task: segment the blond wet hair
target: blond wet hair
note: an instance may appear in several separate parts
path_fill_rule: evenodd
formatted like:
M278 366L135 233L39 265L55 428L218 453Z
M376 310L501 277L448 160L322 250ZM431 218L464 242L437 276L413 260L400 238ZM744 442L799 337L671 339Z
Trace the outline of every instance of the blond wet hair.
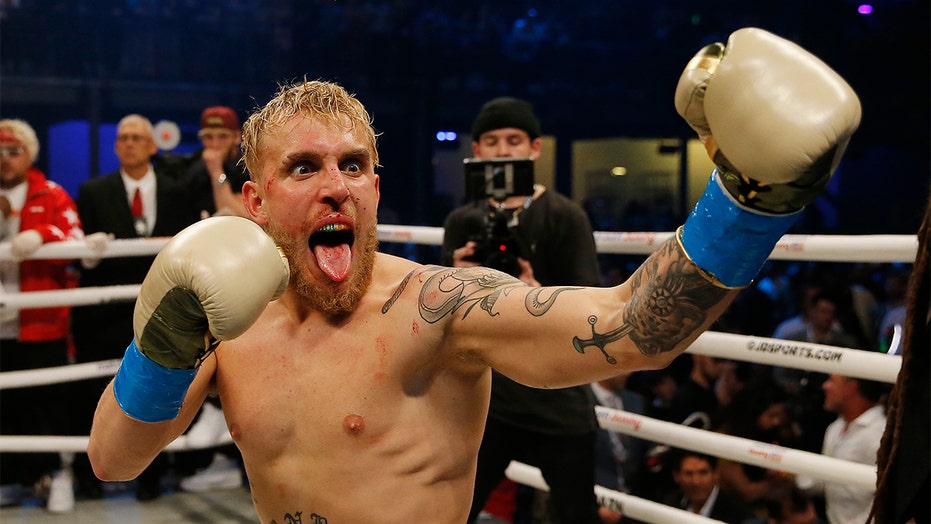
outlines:
M259 156L263 140L294 116L301 115L347 129L360 130L372 153L372 159L375 166L379 166L376 140L377 134L372 124L372 119L361 102L340 85L330 82L317 80L313 81L305 81L280 85L278 92L265 106L252 113L243 125L242 151L246 168L254 180L259 167ZM349 120L348 127L343 117Z

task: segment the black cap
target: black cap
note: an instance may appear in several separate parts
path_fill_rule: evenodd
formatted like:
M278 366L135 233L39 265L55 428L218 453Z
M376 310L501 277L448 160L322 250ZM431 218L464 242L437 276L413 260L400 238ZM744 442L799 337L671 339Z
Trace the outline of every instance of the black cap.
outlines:
M527 132L531 140L541 136L540 123L533 111L533 106L527 101L512 97L499 97L485 103L482 107L472 126L472 139L477 142L482 133L492 130L506 128L518 128Z

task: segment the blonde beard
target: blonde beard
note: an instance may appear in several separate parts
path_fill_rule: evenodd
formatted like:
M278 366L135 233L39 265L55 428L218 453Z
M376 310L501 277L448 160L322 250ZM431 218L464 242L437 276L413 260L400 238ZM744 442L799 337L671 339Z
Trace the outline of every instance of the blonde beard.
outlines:
M336 290L330 285L321 285L307 278L306 273L301 271L292 272L289 287L313 309L329 316L339 316L353 311L361 300L371 283L375 257L378 247L376 228L374 225L356 241L356 247L353 251L356 258L356 266L351 272L347 281L339 285L346 288L342 290ZM306 241L297 247L292 243L281 241L286 235L279 235L280 231L270 225L267 232L276 240L289 261L298 259L297 252L307 249Z

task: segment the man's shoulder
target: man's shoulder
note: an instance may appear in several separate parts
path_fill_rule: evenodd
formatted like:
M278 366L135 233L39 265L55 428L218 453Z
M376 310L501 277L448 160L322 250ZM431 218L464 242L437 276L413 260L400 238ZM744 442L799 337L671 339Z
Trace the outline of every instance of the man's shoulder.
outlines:
M447 220L459 218L470 215L476 215L481 213L488 208L480 202L468 202L455 207L447 216Z
M737 496L722 490L719 488L714 505L711 510L709 517L726 522L742 523L747 520L754 517L754 510Z
M119 171L116 171L90 178L83 182L79 186L81 191L88 190L93 191L114 184L120 177Z
M396 287L399 283L418 271L422 271L431 267L394 255L386 253L378 252L375 259L375 265L373 269L373 284L378 285L384 285Z
M164 152L152 157L151 162L156 173L164 175L176 180L181 179L187 172L190 167L200 159L199 152L188 154L180 154Z
M545 208L547 215L551 218L559 220L569 220L574 224L580 221L588 222L588 215L580 204L571 198L556 191L549 188L538 197L537 201Z

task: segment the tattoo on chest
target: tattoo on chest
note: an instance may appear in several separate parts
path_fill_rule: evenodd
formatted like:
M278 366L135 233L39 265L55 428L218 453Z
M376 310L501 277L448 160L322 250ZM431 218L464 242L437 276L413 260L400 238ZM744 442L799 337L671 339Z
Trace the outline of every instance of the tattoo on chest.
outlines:
M293 514L289 513L285 513L280 524L303 524L302 511L298 511ZM309 517L310 519L307 524L327 524L328 522L327 517L313 513ZM273 519L268 524L279 524L277 520Z

